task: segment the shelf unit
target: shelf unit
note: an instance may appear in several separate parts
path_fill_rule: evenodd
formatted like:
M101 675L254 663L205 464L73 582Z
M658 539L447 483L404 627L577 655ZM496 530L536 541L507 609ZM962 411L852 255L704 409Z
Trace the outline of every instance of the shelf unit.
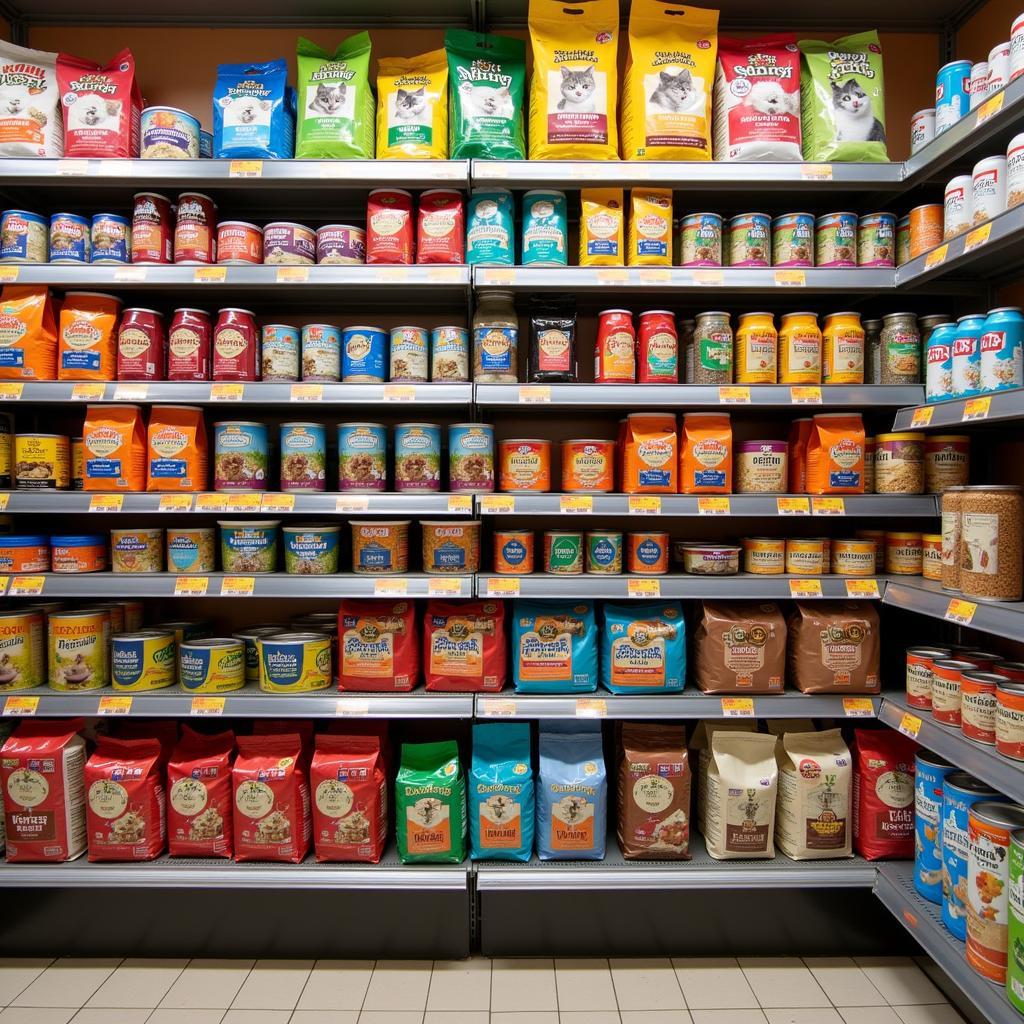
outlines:
M981 426L992 422L1003 423L1024 418L1024 388L997 392L966 399L958 399L898 409L893 429L897 431L912 430L962 429L972 426ZM921 422L921 416L927 417L927 422Z
M979 631L1024 643L1024 602L1012 603L964 599L957 594L942 589L939 583L918 578L891 579L883 593L883 604L894 606L932 618L970 627ZM950 602L955 602L953 612L959 608L960 615L951 614ZM969 621L964 621L967 612L970 616Z

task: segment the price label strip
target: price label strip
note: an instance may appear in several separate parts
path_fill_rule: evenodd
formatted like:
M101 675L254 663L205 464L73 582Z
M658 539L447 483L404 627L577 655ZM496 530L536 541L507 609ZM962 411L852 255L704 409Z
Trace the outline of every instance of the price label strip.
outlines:
M518 597L520 594L520 581L518 577L489 577L486 581L485 587L487 596L492 597Z
M731 514L731 506L729 497L723 496L708 496L706 497L698 497L698 514L702 516L708 515L713 516L718 516L722 515L727 516Z
M898 728L898 731L911 738L916 740L920 731L922 720L913 714L907 712L902 715Z
M660 515L662 509L660 496L630 495L628 499L628 514L655 515Z
M124 498L123 494L95 494L90 497L88 512L118 512L122 511Z
M639 597L660 598L661 594L659 579L632 579L627 579L627 597Z
M977 604L972 602L961 599L951 599L944 615L945 620L961 625L970 625L977 610Z
M780 516L787 515L810 515L810 504L809 499L805 497L787 496L777 498L777 511Z
M598 698L578 698L576 702L575 713L577 718L603 718L607 717L607 703L606 699Z
M823 595L821 583L820 579L792 579L789 581L790 595L793 598L821 598Z
M845 717L874 717L875 711L871 698L843 697L843 708Z
M867 598L876 599L880 598L880 593L878 587L878 583L876 579L846 579L845 584L848 598Z
M484 717L514 717L517 712L516 702L514 700L495 698L483 698L481 701L481 712Z
M225 697L221 696L203 696L197 695L192 698L190 709L191 716L218 716L223 715L225 709L226 701Z
M13 576L7 596L12 597L39 596L44 593L45 577L41 575L27 575L23 576Z
M727 718L736 717L753 717L754 713L754 702L752 698L746 697L722 697L721 702L722 715Z
M106 695L100 697L97 713L102 716L125 716L130 713L133 701L132 696L126 695Z
M4 717L23 717L34 716L37 712L40 698L36 696L25 696L11 695L6 698L3 711Z
M251 576L226 576L222 578L221 589L221 596L252 596L254 592L255 581L255 577Z
M930 425L933 417L934 410L934 406L923 406L915 409L912 415L910 428L917 428Z
M991 396L983 396L969 399L965 402L961 422L967 422L986 419L989 415L991 404Z
M563 514L593 514L593 498L589 496L561 495L559 503L559 511Z
M209 576L196 576L178 575L175 580L174 597L194 597L206 595L209 585Z
M812 500L812 511L814 515L819 516L827 515L840 516L845 515L845 503L843 498L839 497L814 497Z

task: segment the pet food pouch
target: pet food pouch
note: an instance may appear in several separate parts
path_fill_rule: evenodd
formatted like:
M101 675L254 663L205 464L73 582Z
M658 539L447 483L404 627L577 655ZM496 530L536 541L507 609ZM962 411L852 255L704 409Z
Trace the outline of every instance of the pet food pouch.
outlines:
M616 0L590 0L583 9L566 4L564 0L530 0L528 17L533 59L529 106L529 159L534 160L618 160L617 115L617 36L620 12Z
M457 742L451 741L402 745L399 768L396 779L396 835L401 863L462 863L466 852L466 803L465 782L460 762Z
M63 132L60 99L56 69L58 55L21 47L5 41L0 41L0 157L61 157L63 150Z
M732 603L704 601L694 635L696 663L695 680L702 691L713 693L782 693L785 671L787 632L786 623L777 605L770 602L741 602Z
M624 723L621 730L621 755L618 772L618 831L620 847L625 859L689 860L691 771L689 767L684 726L666 723Z
M889 859L910 860L914 854L915 756L918 746L913 740L891 729L854 729L853 822L853 844L855 852L868 860Z
M613 693L660 693L681 691L684 687L686 671L685 625L680 602L667 601L658 603L605 604L603 628L601 632L601 668L603 685Z
M427 691L468 692L498 692L504 687L506 679L506 648L504 624L504 604L500 601L485 600L454 602L428 601L424 615L423 657L425 682Z
M541 860L602 860L605 855L607 808L607 778L599 723L592 723L597 728L576 726L574 731L550 729L542 724L539 735L539 776L537 792L536 825L537 853Z
M623 157L627 160L711 160L712 90L714 79L719 11L685 6L663 0L632 0L629 22L629 51L623 89Z
M121 308L121 299L106 294L89 292L66 292L59 317L58 354L58 379L76 381L110 381L116 377L116 330Z
M159 739L118 739L100 735L95 751L84 766L87 804L88 858L89 862L108 861L151 861L163 851L166 840L166 827L161 747Z
M186 726L183 736L172 752L167 767L167 811L168 851L171 856L214 857L230 858L232 854L232 789L231 766L235 744L234 736L230 731L212 735L199 734Z
M310 782L315 858L321 862L359 862L378 863L383 853L387 830L387 780L380 740L374 736L318 735L310 769Z
M292 157L294 148L294 115L289 104L289 90L287 86L287 63L283 58L262 63L218 65L213 98L214 158L284 159Z
M31 286L5 286L0 294L0 379L15 380L55 380L57 373L57 336L52 295L47 287Z
M298 94L295 157L299 159L372 159L374 155L374 99L369 80L371 41L368 32L361 32L348 38L337 46L332 56L308 39L300 37L297 44Z
M391 57L378 59L377 77L377 159L448 159L448 60L444 50L437 50L411 58Z
M630 202L631 206L628 233L627 265L632 266L672 266L672 189L636 188L631 191Z
M793 35L781 34L753 40L720 39L714 90L714 159L721 161L802 161L800 53Z
M84 490L106 492L129 491L133 492L145 490L146 474L146 434L140 406L125 404L121 405L88 405L83 430L83 454Z
M806 491L811 494L851 494L864 492L864 471L865 429L860 414L839 414L814 415L806 452Z
M622 476L622 489L626 494L647 493L677 493L677 437L676 418L674 414L650 413L633 413L626 418L624 444L624 462Z
M106 65L61 53L57 59L57 78L63 115L64 138L63 155L69 157L130 158L139 156L141 129L142 96L135 75L135 60L130 50L124 49Z
M622 189L581 189L581 210L579 240L579 266L621 266L625 265L624 232L624 194Z
M469 782L470 851L473 860L529 861L533 850L535 806L529 723L475 723L472 728L472 764Z
M409 601L347 600L341 602L338 618L338 649L339 689L343 691L410 691L419 681L420 659L418 629L414 605Z
M686 413L683 418L680 449L680 492L691 494L731 494L733 490L733 438L731 420L728 413Z
M523 118L526 55L524 41L508 37L477 33L459 29L447 29L445 39L450 84L449 131L450 159L522 160L526 157Z
M597 629L593 604L589 602L579 602L567 607L554 602L535 602L519 601L514 604L513 631L513 680L517 693L570 693L595 691L598 683L597 660Z
M880 686L879 664L880 660L879 619L877 608L868 601L796 602L788 621L789 640L787 658L788 678L801 691L807 693L878 693Z
M815 162L886 162L885 96L882 52L877 32L869 31L828 42L817 40L799 40L803 63L801 78L801 110L804 160Z

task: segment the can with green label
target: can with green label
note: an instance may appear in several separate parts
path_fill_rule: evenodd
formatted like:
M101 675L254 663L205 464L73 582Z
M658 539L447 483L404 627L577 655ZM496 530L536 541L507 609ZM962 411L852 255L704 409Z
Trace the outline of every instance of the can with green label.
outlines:
M553 530L544 533L544 571L551 574L564 575L578 575L583 573L583 534L579 532Z
M623 534L615 531L591 531L586 534L586 573L591 574L620 575L623 570Z
M1009 850L1008 905L1008 945L1006 991L1008 1000L1019 1013L1024 1013L1024 829L1011 833Z

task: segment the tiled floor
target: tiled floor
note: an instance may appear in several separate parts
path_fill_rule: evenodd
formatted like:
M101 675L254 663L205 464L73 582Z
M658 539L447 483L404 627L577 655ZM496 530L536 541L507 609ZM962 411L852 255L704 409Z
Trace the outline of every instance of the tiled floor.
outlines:
M785 958L720 959L552 959L436 961L163 960L119 959L0 959L0 1024L964 1024L960 1016L912 959L900 958Z

